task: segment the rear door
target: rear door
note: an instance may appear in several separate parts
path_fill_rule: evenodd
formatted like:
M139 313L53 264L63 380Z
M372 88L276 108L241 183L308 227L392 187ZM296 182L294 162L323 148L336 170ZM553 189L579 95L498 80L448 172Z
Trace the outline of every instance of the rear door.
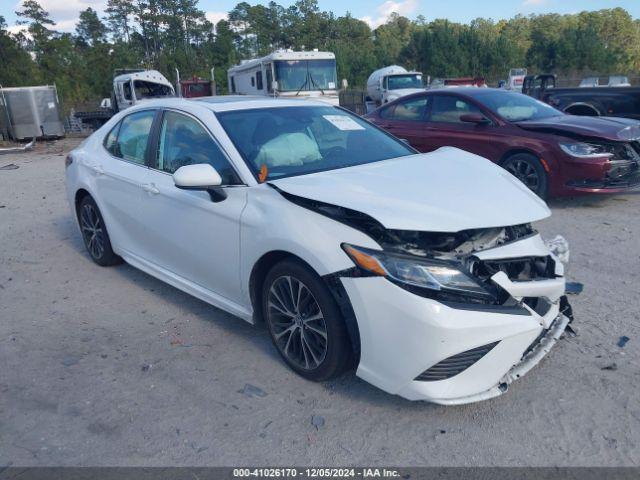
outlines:
M394 135L409 142L413 147L422 152L429 150L425 150L425 120L429 104L429 96L425 95L415 96L402 100L402 99L382 109L380 113L380 120L377 121L378 125Z
M145 192L141 202L142 218L147 231L144 257L167 273L175 275L235 302L240 302L239 257L240 215L246 203L246 187L240 184L239 177L221 148L204 125L196 118L183 112L166 110L158 124L158 130L154 140L154 155L144 188ZM208 192L177 189L171 175L182 166L201 163L210 163L221 176L227 197L221 201L213 202Z
M139 255L145 242L145 229L140 220L140 202L142 198L142 187L146 182L148 169L146 164L148 152L148 141L157 110L151 109L133 113L124 117L111 131L104 140L105 151L103 155L87 160L87 165L94 177L99 205L109 229L110 235L118 251L124 250Z

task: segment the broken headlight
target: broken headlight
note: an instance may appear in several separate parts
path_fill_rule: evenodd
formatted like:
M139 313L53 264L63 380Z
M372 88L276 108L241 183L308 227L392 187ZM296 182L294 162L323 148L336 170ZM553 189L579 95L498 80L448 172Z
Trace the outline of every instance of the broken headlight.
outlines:
M559 143L560 148L567 154L574 157L583 158L610 157L614 155L608 151L606 147L602 145L580 142L572 142L570 143Z
M494 299L494 295L467 273L463 269L462 265L456 262L443 261L406 255L402 255L343 244L342 247L356 265L371 274L385 277L401 286L407 286L445 294L448 299L454 301L458 296L465 297L472 297L479 301L490 301Z

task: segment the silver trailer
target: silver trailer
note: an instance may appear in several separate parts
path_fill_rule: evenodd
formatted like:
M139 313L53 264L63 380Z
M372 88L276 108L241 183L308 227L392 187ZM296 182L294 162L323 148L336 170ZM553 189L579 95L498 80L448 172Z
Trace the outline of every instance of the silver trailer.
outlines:
M6 88L0 87L0 133L6 139L23 140L35 138L64 137L64 127L60 115L60 108L56 86L41 86Z

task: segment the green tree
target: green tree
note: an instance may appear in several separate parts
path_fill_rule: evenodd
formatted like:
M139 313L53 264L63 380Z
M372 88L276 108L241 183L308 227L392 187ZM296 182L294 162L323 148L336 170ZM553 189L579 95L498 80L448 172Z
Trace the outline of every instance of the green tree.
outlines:
M19 19L17 23L20 25L27 25L29 34L31 38L28 42L28 46L38 59L42 56L50 40L55 32L48 27L55 24L50 18L49 13L44 10L36 0L25 0L22 4L22 9L15 12Z
M116 41L121 40L119 41L129 42L132 28L130 21L135 12L135 4L130 0L108 0L105 12L107 13L107 20L110 32Z
M7 30L7 26L4 17L0 16L0 58L2 58L3 68L0 69L0 85L7 87L21 86L39 82L39 73L36 65L32 60L29 54L14 37L9 34Z
M76 35L79 40L86 45L95 46L106 41L108 30L105 24L101 21L96 12L90 7L80 13L79 20L76 26Z

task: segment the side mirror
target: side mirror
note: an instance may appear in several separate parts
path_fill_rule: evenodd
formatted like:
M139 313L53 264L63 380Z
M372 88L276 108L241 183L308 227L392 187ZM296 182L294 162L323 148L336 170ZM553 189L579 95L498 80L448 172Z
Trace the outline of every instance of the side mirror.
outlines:
M464 114L460 116L460 121L468 123L483 124L491 123L489 122L491 121L484 116L484 115L477 113L467 113L469 114Z
M278 91L278 83L275 79L273 82L272 80L272 84L271 86L273 91L276 92Z
M226 199L226 193L220 187L222 183L222 179L216 170L210 164L195 164L180 167L174 172L173 177L174 183L177 188L188 190L199 190L208 192L212 201L217 202Z

